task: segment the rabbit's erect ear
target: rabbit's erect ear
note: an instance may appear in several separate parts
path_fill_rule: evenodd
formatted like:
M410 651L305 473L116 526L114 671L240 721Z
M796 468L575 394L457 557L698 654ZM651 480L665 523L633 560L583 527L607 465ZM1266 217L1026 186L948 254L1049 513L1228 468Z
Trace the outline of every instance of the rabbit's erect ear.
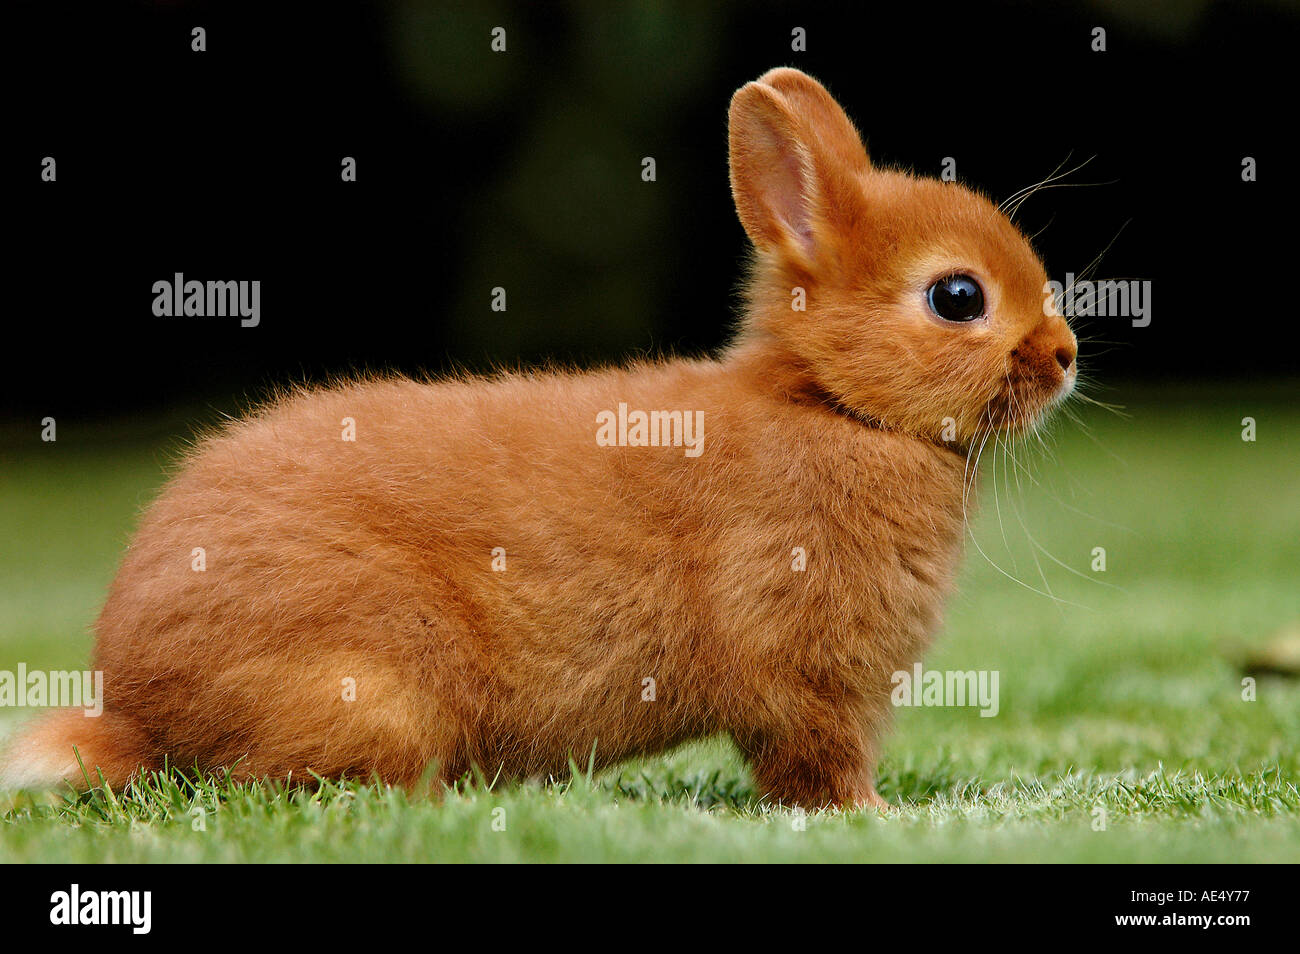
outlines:
M731 100L729 129L731 185L738 214L749 236L759 248L780 252L793 264L809 269L816 261L819 242L848 219L856 197L854 179L869 163L860 138L845 114L820 84L795 69L774 70L741 88Z
M840 105L819 82L799 70L784 67L771 70L758 79L758 83L771 87L785 98L794 114L798 118L829 158L844 168L855 171L869 166L868 155L858 132Z

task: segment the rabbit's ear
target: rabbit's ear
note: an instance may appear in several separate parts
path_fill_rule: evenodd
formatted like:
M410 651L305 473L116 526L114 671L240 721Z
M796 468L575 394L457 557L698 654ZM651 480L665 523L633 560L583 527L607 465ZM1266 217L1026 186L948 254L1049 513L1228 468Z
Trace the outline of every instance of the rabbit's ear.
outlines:
M869 158L860 135L840 105L818 81L796 69L783 67L771 70L758 79L758 83L771 87L785 98L792 112L829 157L845 169L857 171L869 166Z
M818 83L794 69L774 70L741 88L732 99L729 124L731 185L740 220L758 248L781 253L790 263L809 270L817 259L818 245L849 220L857 198L854 178L869 165L860 138L841 109Z

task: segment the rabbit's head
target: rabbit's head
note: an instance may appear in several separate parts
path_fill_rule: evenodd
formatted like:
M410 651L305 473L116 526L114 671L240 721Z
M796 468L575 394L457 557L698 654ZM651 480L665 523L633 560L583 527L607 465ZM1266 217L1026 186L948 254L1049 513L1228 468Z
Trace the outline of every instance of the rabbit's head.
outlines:
M758 253L750 288L752 331L775 336L818 393L851 413L890 428L969 447L985 431L1031 428L1049 407L1069 393L1075 381L1076 339L1049 296L1044 268L1021 232L987 199L957 184L874 168L856 129L822 85L795 69L776 69L739 89L730 106L730 165L732 189L739 216Z

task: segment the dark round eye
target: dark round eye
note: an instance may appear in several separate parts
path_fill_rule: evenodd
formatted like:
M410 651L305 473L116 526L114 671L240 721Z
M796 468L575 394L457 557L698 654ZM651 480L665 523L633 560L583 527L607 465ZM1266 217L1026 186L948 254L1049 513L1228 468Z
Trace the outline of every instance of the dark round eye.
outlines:
M943 278L930 287L927 294L929 304L932 310L939 318L954 322L964 322L982 316L984 312L984 297L979 284L969 275L957 274Z

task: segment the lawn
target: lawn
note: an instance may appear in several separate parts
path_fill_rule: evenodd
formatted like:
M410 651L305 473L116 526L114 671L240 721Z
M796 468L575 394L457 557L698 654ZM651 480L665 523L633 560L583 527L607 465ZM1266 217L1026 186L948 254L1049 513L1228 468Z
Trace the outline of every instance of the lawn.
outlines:
M926 668L998 671L1001 698L997 717L983 719L975 708L905 708L884 749L879 788L896 813L793 813L756 802L747 772L727 740L710 740L592 777L582 769L549 784L466 784L437 801L373 785L328 783L316 789L154 776L125 792L8 803L0 827L0 861L1300 861L1300 680L1261 676L1253 702L1243 699L1241 657L1300 623L1300 413L1294 384L1197 390L1116 388L1104 397L1125 407L1123 416L1080 403L1045 438L982 460L981 508L973 526L959 590ZM104 427L62 422L57 444L0 442L0 670L84 668L91 642L88 631L139 508L151 498L186 428L177 421ZM1257 440L1242 441L1241 419L1257 420ZM0 709L0 733L23 714ZM1097 547L1105 549L1105 572L1093 570Z

